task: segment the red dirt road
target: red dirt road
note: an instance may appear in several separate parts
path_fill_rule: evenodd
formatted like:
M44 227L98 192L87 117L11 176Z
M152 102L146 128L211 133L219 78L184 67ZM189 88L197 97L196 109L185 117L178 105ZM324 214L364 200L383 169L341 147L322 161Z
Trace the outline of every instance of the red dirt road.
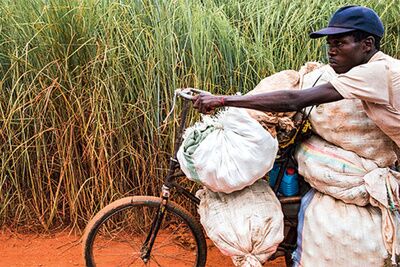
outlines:
M35 267L46 267L44 266L65 267L84 266L80 241L80 237L66 232L49 235L23 234L18 234L2 230L0 233L0 267L24 266ZM210 245L208 250L207 267L232 267L234 266L230 258L221 254L215 246ZM272 262L268 262L263 266L280 267L285 266L283 257L281 257Z

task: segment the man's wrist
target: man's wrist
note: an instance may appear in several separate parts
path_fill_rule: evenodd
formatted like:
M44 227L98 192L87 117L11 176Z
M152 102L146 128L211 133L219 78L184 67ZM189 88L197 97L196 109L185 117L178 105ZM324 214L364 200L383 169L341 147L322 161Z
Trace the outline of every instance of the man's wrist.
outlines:
M218 99L219 105L221 106L225 106L225 96L219 96Z

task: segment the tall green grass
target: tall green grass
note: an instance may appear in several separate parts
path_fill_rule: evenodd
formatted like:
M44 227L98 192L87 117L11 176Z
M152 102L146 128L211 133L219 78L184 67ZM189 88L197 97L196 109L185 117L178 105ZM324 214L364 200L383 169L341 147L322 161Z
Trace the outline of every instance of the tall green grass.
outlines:
M121 1L35 0L1 0L0 12L0 224L40 230L47 230L63 227L81 228L93 214L109 202L126 195L150 194L157 195L165 173L174 138L176 120L164 120L172 105L172 98L175 88L188 86L201 88L216 93L248 92L264 77L283 69L297 69L306 62L324 59L323 40L310 40L307 33L325 25L331 13L348 1L252 0L146 0ZM400 6L398 0L384 1L352 1L372 7L379 13L387 28L382 50L400 59Z

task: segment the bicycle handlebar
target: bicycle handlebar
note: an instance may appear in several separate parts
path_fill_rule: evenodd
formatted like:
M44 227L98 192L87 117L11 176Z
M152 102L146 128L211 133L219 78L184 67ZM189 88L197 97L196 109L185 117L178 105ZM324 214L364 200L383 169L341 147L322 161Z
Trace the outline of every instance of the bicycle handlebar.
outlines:
M187 100L192 100L194 98L194 94L198 94L202 93L207 94L211 94L211 93L206 91L194 88L183 88L181 89L177 89L176 91L179 96Z

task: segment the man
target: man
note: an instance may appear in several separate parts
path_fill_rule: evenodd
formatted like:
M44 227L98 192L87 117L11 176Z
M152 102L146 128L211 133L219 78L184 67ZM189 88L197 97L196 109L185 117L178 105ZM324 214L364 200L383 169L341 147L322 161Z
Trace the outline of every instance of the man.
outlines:
M389 56L380 51L380 41L384 33L384 26L377 14L369 8L358 6L346 6L337 10L332 17L327 27L310 34L311 38L326 37L328 49L329 64L338 75L327 83L303 90L283 90L255 95L235 96L217 96L205 94L198 95L194 100L194 107L205 113L222 106L230 106L254 109L265 111L290 111L301 110L303 107L336 101L346 98L357 98L361 100L366 113L386 135L388 135L400 148L400 61Z

